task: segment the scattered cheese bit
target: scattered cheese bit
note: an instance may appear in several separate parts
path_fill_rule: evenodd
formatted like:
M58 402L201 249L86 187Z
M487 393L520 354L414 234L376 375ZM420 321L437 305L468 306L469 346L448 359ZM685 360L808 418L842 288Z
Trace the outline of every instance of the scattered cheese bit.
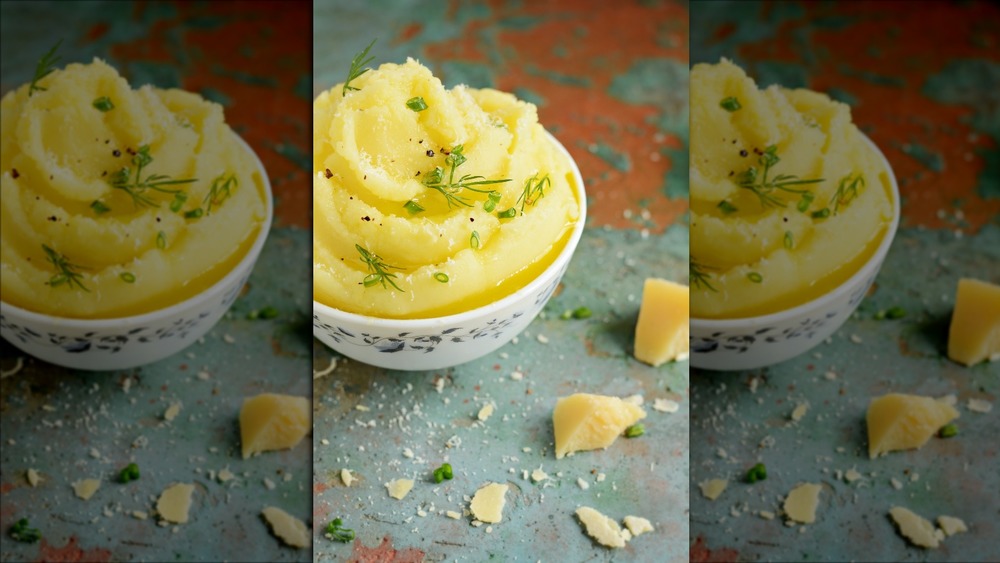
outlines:
M234 478L235 476L228 468L224 468L218 472L217 478L219 482L226 482Z
M624 398L622 400L636 405L638 406L642 406L644 402L643 396L639 394L634 394Z
M361 412L368 412L370 411L370 407L361 404L357 404L356 406L355 404L355 409Z
M589 483L582 478L578 478L577 483L580 488L584 490L588 490L590 486Z
M330 374L336 369L337 365L337 358L332 356L329 366L325 369L321 371L314 371L313 373L314 379L318 379Z
M577 509L575 513L585 528L588 535L598 543L607 547L620 548L624 548L626 540L619 525L615 521L592 508L584 506Z
M890 482L893 488L897 490L901 490L903 487L903 485L901 481L894 477L890 478Z
M609 447L625 429L646 416L642 408L615 397L579 393L558 399L553 415L553 420L557 460L576 451L590 450Z
M345 486L350 487L352 483L356 480L353 476L350 470L343 468L340 473L340 477Z
M523 380L524 375L522 372L518 371L513 371L510 375L511 380L519 381Z
M634 356L639 360L656 367L670 360L682 360L687 358L689 354L689 287L658 278L649 278L645 280L635 335Z
M653 409L660 412L673 413L677 412L679 409L679 404L673 400L662 398L658 398L654 400Z
M505 505L505 495L509 487L505 484L489 483L477 490L472 499L470 506L471 511L474 517L480 521L491 523L497 523L501 521L503 509Z
M728 486L728 480L724 479L712 479L700 483L699 486L703 495L710 500L716 500Z
M101 483L99 479L84 479L72 483L72 486L76 495L83 500L87 500L92 497L95 492L99 489Z
M167 421L173 421L180 412L182 407L181 403L173 403L164 411L163 418Z
M269 525L274 535L280 539L288 546L299 548L306 548L310 546L311 535L305 524L299 519L292 516L280 508L270 506L262 509L262 515Z
M624 518L624 524L633 537L641 535L642 533L655 531L651 522L647 519L631 515Z
M447 517L457 520L461 518L461 514L458 512L449 510L445 513Z
M132 510L131 514L135 519L142 520L146 520L148 517L148 513L144 511L136 510Z
M967 405L967 409L971 411L985 414L990 412L992 408L992 404L985 400L969 398Z
M954 312L950 323L948 343L948 357L955 361L970 367L984 360L1000 356L1000 286L977 280L964 278L959 280L957 288Z
M773 512L769 511L763 511L763 510L759 512L759 516L763 519L768 520L772 520L775 518L775 514Z
M786 514L790 519L800 523L810 524L814 522L819 498L819 494L822 488L820 484L805 483L797 487L791 491L786 498L783 508Z
M165 520L169 522L180 524L186 523L188 520L194 486L191 484L179 483L169 487L162 492L157 502L156 509L160 516Z
M410 491L414 485L414 481L410 479L396 479L385 484L386 487L390 496L398 500L402 500Z
M926 548L937 548L939 545L939 540L935 532L934 526L928 521L907 509L902 507L893 507L890 511L891 516L898 527L901 534L909 540L914 545Z
M275 484L272 480L268 478L264 478L263 481L264 486L269 490L271 490L275 489L276 485Z
M311 428L309 399L302 397L265 393L244 400L240 413L240 423L242 450L242 457L245 459L256 453L267 451L292 448L301 441Z
M891 451L920 448L943 426L960 415L958 411L948 404L929 397L899 394L889 394L872 399L867 412L867 422L870 459Z
M800 421L804 417L808 410L808 404L802 403L795 407L790 416L793 421Z
M494 411L494 407L492 403L487 403L480 409L477 415L478 420L485 421L492 415Z
M845 472L844 476L845 482L851 483L863 477L856 469L852 468Z
M938 517L937 521L940 528L946 536L951 536L960 533L969 531L966 525L960 518L943 515Z
M606 477L606 473L598 473L596 477L596 482L601 482L605 481Z
M549 478L548 474L542 470L541 465L539 468L532 471L531 475L531 479L536 483L545 479Z
M26 472L26 478L28 482L31 487L36 487L41 479L38 473L35 469L29 468Z

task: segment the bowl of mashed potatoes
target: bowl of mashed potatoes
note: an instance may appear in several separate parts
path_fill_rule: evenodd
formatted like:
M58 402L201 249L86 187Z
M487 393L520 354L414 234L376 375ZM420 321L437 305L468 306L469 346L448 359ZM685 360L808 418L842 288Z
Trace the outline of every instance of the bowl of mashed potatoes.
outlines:
M321 94L314 103L314 336L347 357L390 369L419 370L447 368L482 356L507 343L531 322L557 287L582 234L587 203L581 173L567 151L539 124L536 106L494 89L446 88L428 69L412 58L403 64L387 63L351 82L347 90L342 83Z
M700 64L692 68L691 203L691 365L716 370L751 369L781 362L805 352L835 332L852 313L871 287L893 240L899 222L899 189L891 167L877 146L851 122L850 107L814 91L773 86L762 90L737 66L724 58L718 65Z
M2 100L2 162L0 172L2 254L0 258L0 331L5 339L27 353L54 364L89 370L123 369L153 362L177 352L206 334L235 300L253 268L269 231L273 204L268 176L253 150L225 124L221 106L179 89L163 90L148 86L134 89L110 66L96 58L91 64L72 64L6 94Z

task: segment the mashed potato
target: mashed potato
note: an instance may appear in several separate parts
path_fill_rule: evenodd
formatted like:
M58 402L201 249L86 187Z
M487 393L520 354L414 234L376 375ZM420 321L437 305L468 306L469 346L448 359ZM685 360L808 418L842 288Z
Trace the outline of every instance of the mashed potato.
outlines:
M91 64L72 64L40 80L45 89L32 92L27 83L2 98L2 162L0 166L2 294L3 301L32 311L77 318L111 318L145 313L186 299L221 279L246 254L267 214L264 186L255 160L225 123L221 107L189 92L144 86L136 91L111 67L96 58Z
M387 63L351 82L346 94L341 84L320 95L314 103L314 299L341 310L385 318L423 318L460 312L494 301L522 287L548 266L565 244L580 212L569 161L550 141L537 119L536 107L497 90L459 87L449 90L423 66L412 59L401 65Z
M822 94L803 89L791 90L773 86L761 91L739 67L724 59L718 65L698 64L692 69L691 150L690 166L692 218L691 233L692 316L703 318L739 318L776 312L814 299L849 278L873 254L892 219L891 185L883 162L851 121L849 107Z

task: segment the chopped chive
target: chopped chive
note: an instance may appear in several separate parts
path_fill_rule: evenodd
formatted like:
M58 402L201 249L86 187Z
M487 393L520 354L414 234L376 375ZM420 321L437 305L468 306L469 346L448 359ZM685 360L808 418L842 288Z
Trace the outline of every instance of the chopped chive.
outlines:
M130 272L124 272L120 274L120 279L127 283L135 283L136 279L135 275Z
M561 319L566 320L571 319L573 316L573 311L568 309L567 308L560 316Z
M470 240L470 247L477 250L480 246L480 237L477 231L473 231Z
M497 213L497 217L503 219L508 218L512 218L516 216L516 209L512 207L504 211Z
M722 99L719 106L729 112L734 112L738 110L742 107L737 98L732 96Z
M352 529L342 528L343 522L341 518L335 518L327 525L324 531L324 534L326 538L331 540L346 543L352 541L355 537L355 533Z
M490 213L494 211L502 196L499 192L495 191L489 192L487 201L484 202L483 207L484 211Z
M452 467L449 463L445 463L438 468L433 471L433 478L435 483L440 483L446 480L451 480L453 477L453 471Z
M733 205L729 202L725 200L721 200L717 206L722 212L726 214L730 214L739 210Z
M807 191L802 193L801 198L797 206L798 212L806 212L811 204L815 197L812 192Z
M956 436L958 433L958 429L957 425L953 424L948 424L939 429L939 436L942 438L948 438Z
M885 317L889 319L898 319L906 316L906 310L901 307L897 306L893 306L885 312Z
M164 231L159 231L157 237L156 244L159 249L165 249L166 245L166 235Z
M124 468L123 468L119 474L119 481L122 483L127 483L131 481L138 480L140 476L139 468L136 463L130 463Z
M265 319L271 319L276 318L279 314L278 310L274 307L269 305L265 307L259 311L259 317Z
M572 311L573 318L578 319L582 319L591 318L592 314L591 310L585 306L581 306Z
M420 204L413 200L410 200L402 206L412 215L419 213L425 210Z
M746 482L753 484L758 481L767 480L767 475L766 466L762 463L757 463L746 473Z
M783 243L785 248L789 250L793 248L794 244L793 233L790 231L786 231L784 235L784 239Z
M91 203L90 207L98 214L102 214L107 212L111 210L108 206L99 200L96 200Z
M643 423L638 423L626 428L624 433L625 437L630 438L635 438L643 435L645 431Z
M185 212L184 217L190 219L194 219L199 218L203 216L204 212L202 208L197 208L192 210Z
M11 538L17 541L27 543L33 543L38 541L41 539L41 535L38 529L29 527L29 521L25 518L21 518L11 527L10 532Z
M172 212L179 212L183 205L186 201L187 197L186 193L182 192L177 192L174 196L174 198L171 202L169 207Z
M747 277L751 282L756 283L761 283L763 279L762 275L756 272L748 272Z
M102 96L94 100L92 105L97 109L102 112L107 112L111 110L115 107L113 103L108 96Z
M417 96L409 99L406 103L407 107L415 112L420 112L428 108L426 103L422 97Z
M442 272L438 272L434 274L434 277L438 282L443 283L447 283L449 280L449 276L446 274Z
M829 217L830 213L829 208L824 208L814 212L810 215L814 218L825 218Z

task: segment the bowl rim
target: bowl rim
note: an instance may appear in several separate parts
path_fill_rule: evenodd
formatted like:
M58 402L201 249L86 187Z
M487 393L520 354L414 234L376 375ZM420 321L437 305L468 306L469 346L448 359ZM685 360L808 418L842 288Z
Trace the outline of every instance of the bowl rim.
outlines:
M257 170L261 173L265 204L265 216L253 244L247 251L239 263L224 276L202 291L182 301L174 303L163 308L136 315L120 317L89 319L70 317L63 317L32 311L0 300L4 314L13 314L30 322L55 324L68 329L95 329L128 327L155 322L192 308L201 308L221 288L232 283L249 266L255 262L269 234L274 211L272 188L268 174L262 161L247 141L230 128L230 133L241 146L256 162Z
M341 319L350 323L372 327L413 329L433 325L455 324L494 314L536 291L550 279L554 272L558 271L564 263L568 263L578 245L586 223L587 204L585 187L582 174L575 160L566 148L547 130L543 130L554 147L568 159L571 171L576 182L580 213L569 238L563 248L549 266L527 284L503 298L470 310L443 316L408 319L397 319L371 316L344 311L312 299L314 312Z
M824 308L850 291L880 266L894 239L900 221L900 193L898 183L890 163L878 146L866 135L859 130L857 132L872 150L880 159L888 175L893 208L893 216L879 246L869 259L851 276L839 285L834 290L794 307L763 315L730 319L708 319L691 316L689 320L690 327L713 331L722 331L776 323L800 316L806 312ZM692 332L692 338L697 337Z

